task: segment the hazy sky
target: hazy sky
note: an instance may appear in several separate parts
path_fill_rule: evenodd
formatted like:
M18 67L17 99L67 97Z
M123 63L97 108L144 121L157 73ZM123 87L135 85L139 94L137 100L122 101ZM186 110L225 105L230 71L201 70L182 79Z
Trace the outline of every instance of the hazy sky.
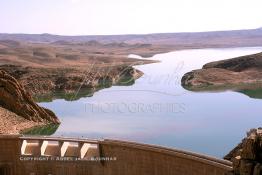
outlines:
M0 33L47 33L69 35L111 34L157 33L168 32L183 32L204 31L219 30L240 29L255 28L262 27L262 0L0 0Z

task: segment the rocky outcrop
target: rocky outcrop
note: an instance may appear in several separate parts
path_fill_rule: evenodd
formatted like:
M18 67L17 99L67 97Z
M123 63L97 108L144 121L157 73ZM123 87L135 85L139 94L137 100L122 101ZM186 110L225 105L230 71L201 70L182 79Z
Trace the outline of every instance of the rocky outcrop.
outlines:
M36 104L31 97L25 90L23 86L13 77L4 71L0 70L0 106L30 121L40 122L53 123L57 124L60 123L59 120L52 111L49 110L41 107Z
M197 91L206 90L210 90L215 89L217 90L222 89L245 90L246 86L261 84L262 80L262 52L257 54L249 55L231 59L214 62L209 63L203 66L203 68L199 70L195 70L185 74L183 77L181 82L183 87L189 90Z
M247 133L247 137L246 138L242 140L242 142L227 155L224 158L233 162L233 174L236 175L261 175L262 173L262 128L258 128L260 129L252 129Z

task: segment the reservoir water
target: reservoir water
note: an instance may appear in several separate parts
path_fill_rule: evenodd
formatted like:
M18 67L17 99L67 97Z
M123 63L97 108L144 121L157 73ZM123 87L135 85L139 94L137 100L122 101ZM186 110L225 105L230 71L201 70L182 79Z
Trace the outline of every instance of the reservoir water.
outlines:
M252 98L243 93L230 91L214 92L191 92L184 89L180 83L183 74L192 70L201 68L205 63L254 53L261 52L262 48L255 47L251 48L209 49L186 50L160 54L154 56L148 59L158 60L162 62L152 64L136 66L134 67L145 74L135 82L135 84L128 86L115 86L98 91L91 97L85 97L75 101L66 101L62 99L55 100L47 103L40 103L40 105L53 110L61 120L61 124L54 135L59 136L68 136L85 137L98 139L107 138L128 140L171 147L202 153L218 157L222 157L238 144L250 128L260 127L262 123L262 99L256 98Z

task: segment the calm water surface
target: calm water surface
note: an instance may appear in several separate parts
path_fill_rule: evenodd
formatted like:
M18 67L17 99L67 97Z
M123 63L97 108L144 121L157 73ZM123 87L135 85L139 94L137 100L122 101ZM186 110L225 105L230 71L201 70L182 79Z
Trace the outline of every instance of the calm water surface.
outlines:
M76 101L55 100L49 103L39 104L54 111L60 118L62 123L54 135L61 136L70 136L96 138L96 139L105 138L121 139L161 145L203 153L218 157L222 157L238 144L245 135L246 131L252 128L261 126L262 122L262 99L251 98L241 93L229 91L221 92L191 92L186 90L181 87L180 82L183 74L194 69L199 69L206 63L233 57L261 52L262 48L254 48L212 49L188 50L159 54L149 59L159 60L162 62L148 65L135 66L138 69L145 73L133 86L116 86L98 91L91 97L82 98Z

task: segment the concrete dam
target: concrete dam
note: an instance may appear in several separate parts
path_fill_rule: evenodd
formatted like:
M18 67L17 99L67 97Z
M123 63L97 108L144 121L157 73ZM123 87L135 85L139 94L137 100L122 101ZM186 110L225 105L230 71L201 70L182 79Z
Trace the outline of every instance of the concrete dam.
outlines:
M180 150L145 144L114 140L95 140L70 138L34 136L12 135L0 135L0 175L223 175L232 170L232 163L228 161L194 153Z

